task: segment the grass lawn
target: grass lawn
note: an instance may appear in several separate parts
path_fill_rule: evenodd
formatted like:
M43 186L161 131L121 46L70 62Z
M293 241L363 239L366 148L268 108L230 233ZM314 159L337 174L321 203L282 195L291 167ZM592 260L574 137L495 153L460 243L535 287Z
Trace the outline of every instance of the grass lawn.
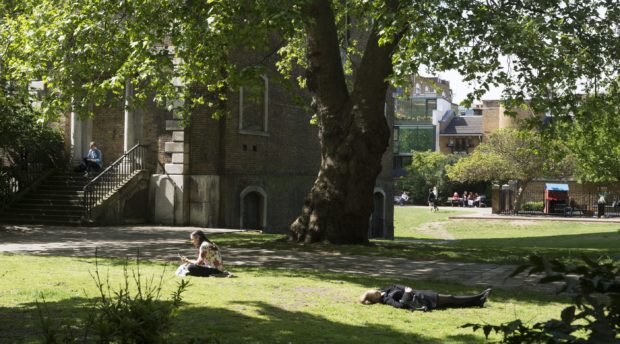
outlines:
M319 252L323 251L338 252L342 254L408 258L422 260L438 260L469 262L479 262L501 264L522 264L530 254L541 253L551 258L557 258L569 261L578 261L583 253L595 258L609 256L620 259L620 224L609 224L530 220L525 221L489 220L451 220L447 217L465 212L443 208L437 213L430 213L427 208L395 207L395 233L396 241L382 240L373 240L370 247L347 245L338 246L321 244L301 245L279 241L283 236L248 232L213 236L214 240L225 247L257 247L268 249Z
M314 271L293 271L261 268L249 269L235 268L236 278L192 278L190 287L184 294L184 303L173 326L171 342L187 343L191 339L207 340L215 338L224 343L437 343L486 343L482 334L457 327L468 322L497 324L519 318L525 321L534 322L559 316L565 300L551 295L540 295L516 290L508 291L494 290L485 308L444 310L425 313L404 311L381 305L365 306L357 303L358 296L366 289L398 282L412 285L412 281L399 281ZM0 255L0 342L41 342L35 300L44 295L50 313L56 322L79 319L85 315L84 305L98 294L89 272L95 270L94 259L88 259L13 255ZM416 281L414 287L456 294L478 292L476 289L453 284ZM99 270L104 274L108 270L113 289L122 282L122 263L117 260L99 260ZM143 262L140 268L143 276L160 276L164 264ZM174 267L169 265L164 279L165 295L169 295L180 278L173 276Z
M576 259L583 253L594 257L605 256L614 256L620 259L620 224L554 221L518 220L449 220L447 216L452 216L456 211L432 213L419 208L404 208L396 207L395 214L395 237L399 238L439 240L451 240L444 244L430 244L431 249L446 247L445 251L438 253L446 259L454 257L460 260L467 256L474 260L490 262L496 261L519 262L522 257L535 252L564 259Z

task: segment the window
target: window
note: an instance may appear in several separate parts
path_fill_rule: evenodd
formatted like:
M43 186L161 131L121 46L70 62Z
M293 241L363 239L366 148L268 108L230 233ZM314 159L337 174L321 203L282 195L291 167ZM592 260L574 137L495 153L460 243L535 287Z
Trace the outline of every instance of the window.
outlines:
M403 121L415 121L419 122L432 123L432 110L430 115L428 115L426 109L425 99L415 98L413 99L402 99L404 100L396 99L395 102L395 119Z
M399 134L398 136L399 130L398 132L398 127L394 127L393 132L393 153L398 153L398 140Z
M404 127L399 127L397 152L401 154L410 154L414 151L426 151L428 150L435 151L435 128L432 126L410 126Z
M432 118L433 110L437 110L437 100L435 99L427 99L426 102L426 112L427 116L431 116Z
M412 156L395 156L393 160L393 168L396 169L403 169L412 165Z
M262 76L240 88L239 95L240 102L239 119L239 129L241 133L252 134L258 134L267 133L268 113L268 80L266 76Z

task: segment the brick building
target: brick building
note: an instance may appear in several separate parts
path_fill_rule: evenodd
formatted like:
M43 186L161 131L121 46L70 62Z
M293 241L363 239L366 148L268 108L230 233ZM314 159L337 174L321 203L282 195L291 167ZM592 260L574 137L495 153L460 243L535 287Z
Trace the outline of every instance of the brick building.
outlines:
M261 229L273 232L284 232L299 214L305 197L313 184L319 168L320 150L316 126L310 123L310 115L290 102L287 92L271 83L269 77L263 76L252 85L229 94L227 105L229 116L215 120L206 109L195 110L188 125L184 127L175 115L152 104L133 110L111 107L96 109L94 118L82 120L72 113L64 118L67 148L76 160L85 155L91 140L96 141L104 156L104 162L107 166L137 143L147 146L146 164L152 172L148 189L140 196L126 204L132 208L123 211L145 221L159 224L233 228ZM390 147L384 156L383 165L387 166L377 180L374 195L375 212L369 222L369 232L373 237L393 237L393 195L391 175L392 156ZM131 100L131 89L125 96Z

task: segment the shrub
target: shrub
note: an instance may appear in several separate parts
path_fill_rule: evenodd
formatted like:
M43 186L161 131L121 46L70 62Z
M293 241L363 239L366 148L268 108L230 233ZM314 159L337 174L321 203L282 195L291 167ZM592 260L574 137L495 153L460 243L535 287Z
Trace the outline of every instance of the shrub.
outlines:
M182 299L181 295L187 288L190 283L182 279L168 301L161 300L161 295L165 268L160 277L143 278L140 271L138 258L136 268L129 271L127 261L124 266L124 283L116 290L112 290L108 276L103 280L99 272L99 267L96 262L96 269L91 275L100 293L88 311L88 319L79 326L64 324L58 324L49 317L44 298L40 304L37 300L37 305L45 342L50 343L64 342L133 343L166 343L173 318L181 304Z
M493 331L503 336L502 343L620 343L618 336L620 332L620 268L617 260L609 260L602 262L596 262L583 255L585 265L573 266L568 266L556 260L547 261L543 256L531 256L529 263L520 266L509 276L514 276L528 269L528 274L545 272L545 276L541 278L540 283L564 282L558 293L565 292L572 296L572 305L564 309L560 315L560 319L553 319L528 326L518 319L511 322L499 325L482 324L466 324L461 327L471 327L475 331L482 328L486 338Z
M542 201L531 201L523 204L522 209L524 211L543 211L544 207L544 202Z

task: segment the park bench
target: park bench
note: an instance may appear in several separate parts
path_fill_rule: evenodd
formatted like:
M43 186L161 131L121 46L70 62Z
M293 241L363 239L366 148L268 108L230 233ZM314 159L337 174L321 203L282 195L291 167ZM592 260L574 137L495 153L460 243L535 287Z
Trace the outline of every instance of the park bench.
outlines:
M566 210L564 215L567 216L572 217L578 214L581 216L590 217L588 216L593 216L593 212L592 210L588 210L585 206L577 204L572 209L572 211Z
M454 207L455 206L459 206L463 203L461 203L461 199L455 200L451 197L448 197L446 203L446 204L450 205Z

